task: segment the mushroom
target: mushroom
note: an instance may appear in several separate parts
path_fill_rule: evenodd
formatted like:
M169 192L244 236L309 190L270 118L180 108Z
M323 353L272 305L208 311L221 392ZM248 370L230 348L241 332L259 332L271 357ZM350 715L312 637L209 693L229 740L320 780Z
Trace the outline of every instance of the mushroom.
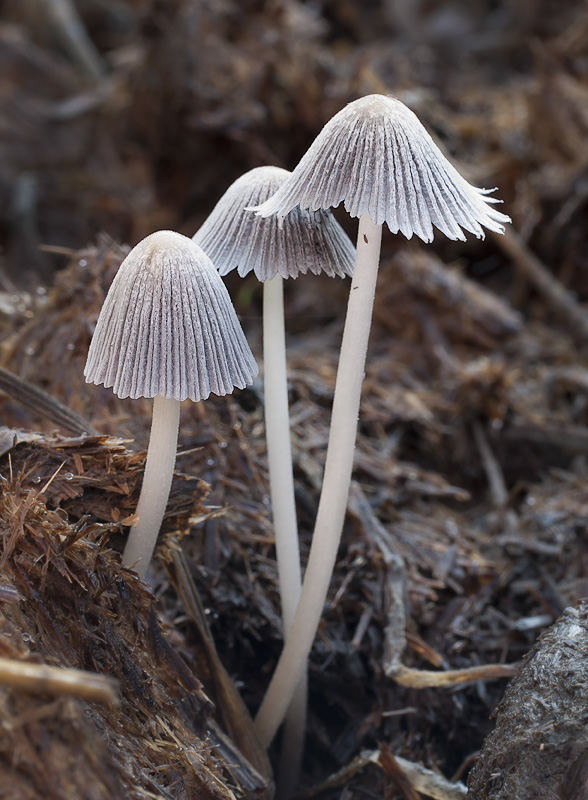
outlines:
M300 580L298 537L295 508L288 410L283 301L283 280L310 272L342 277L351 275L355 252L350 240L329 212L321 210L313 212L296 209L279 228L276 218L260 219L245 209L266 200L280 187L290 174L287 170L272 166L253 168L236 180L227 190L193 238L211 259L222 277L235 269L242 278L253 271L258 279L263 282L263 327L265 418L272 505L285 633L290 626L299 596Z
M276 218L260 219L245 208L267 200L284 182L291 173L275 166L263 166L248 171L230 186L193 238L211 258L222 276L235 269L242 278L252 271L263 284L263 329L265 420L271 495L284 632L287 639L300 594L301 578L289 425L283 294L283 279L296 277L307 272L343 277L352 274L355 253L352 243L329 211L294 210L280 227ZM302 748L306 702L306 680L299 685L286 719L284 738L289 770L280 769L281 783L293 783Z
M262 743L267 746L272 741L310 651L327 594L344 522L353 462L359 407L380 254L382 227L384 221L393 233L401 232L409 239L415 234L428 243L433 237L433 225L451 239L465 240L464 229L483 239L483 227L502 234L509 218L491 206L498 201L488 196L489 191L472 187L445 158L414 113L394 97L371 94L347 105L327 123L293 172L271 199L254 209L264 218L275 214L281 220L297 206L314 210L333 207L343 203L350 215L359 219L356 257L337 374L323 484L305 577L294 621L255 722Z
M121 398L154 397L151 431L143 482L136 512L138 519L131 529L123 555L123 565L134 566L141 579L145 578L167 504L175 462L181 401L188 398L196 402L214 394L225 395L250 383L258 370L223 282L207 255L189 238L171 231L159 231L148 236L135 246L121 264L108 293L98 319L90 346L84 373L87 383L102 384Z

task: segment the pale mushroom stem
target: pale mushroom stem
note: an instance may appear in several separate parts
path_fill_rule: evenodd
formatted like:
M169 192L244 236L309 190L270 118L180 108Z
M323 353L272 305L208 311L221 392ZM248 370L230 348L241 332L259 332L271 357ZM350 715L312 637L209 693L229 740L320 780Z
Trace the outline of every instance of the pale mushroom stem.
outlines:
M284 633L286 641L294 617L301 590L300 558L292 465L291 442L288 402L283 287L283 279L279 274L263 283L263 326L265 423L271 497ZM303 665L299 681L286 714L279 779L279 783L285 789L295 783L300 769L306 722L307 692L307 675Z
M283 718L304 669L320 620L335 562L345 517L352 470L361 393L379 263L382 227L373 223L366 212L359 220L357 251L337 374L323 484L308 563L297 610L277 666L254 723L262 745L269 746Z
M283 296L283 280L280 274L263 283L263 334L265 413L265 428L268 454L270 489L276 541L276 548L283 621L286 635L292 623L300 594L301 584L300 560L292 468L291 442L288 405Z
M180 401L158 395L154 396L151 431L142 487L136 511L138 522L131 528L123 554L123 565L134 569L141 579L145 579L167 505L171 486L176 456L180 410Z

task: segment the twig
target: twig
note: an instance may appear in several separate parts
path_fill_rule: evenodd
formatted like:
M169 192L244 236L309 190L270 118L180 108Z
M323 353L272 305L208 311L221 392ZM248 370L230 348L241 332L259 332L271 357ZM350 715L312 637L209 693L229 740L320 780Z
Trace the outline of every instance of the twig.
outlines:
M420 765L395 755L395 760L415 790L435 800L464 800L467 792L466 786L460 782L453 783L437 773ZM374 764L381 767L381 750L366 751L359 754L351 763L332 775L328 779L306 791L295 795L291 800L310 800L325 791L344 786L352 776L371 764Z
M516 420L505 427L504 434L505 441L519 441L530 442L545 446L551 446L568 453L577 454L584 454L588 452L588 432L584 426L555 422L542 422L540 426L531 422Z
M509 536L516 535L518 527L518 519L515 510L507 508L508 498L508 492L501 467L491 448L482 426L478 421L473 421L473 431L475 440L480 453L488 482L493 503L501 515L504 528Z
M392 550L390 546L390 537L383 525L376 517L367 499L358 483L352 481L348 506L351 513L358 519L366 534L380 550L387 569L388 587L390 594L387 611L387 618L385 631L384 662L384 668L386 672L398 665L406 647L405 626L406 622L404 601L405 585L404 562L400 555Z
M96 702L108 705L119 705L118 681L109 677L77 669L53 667L42 664L36 664L10 659L0 658L0 684L34 692L76 696L92 702Z
M566 289L539 259L527 246L523 239L512 229L507 229L504 235L493 235L496 242L506 255L512 259L521 273L529 280L560 317L570 323L573 331L582 340L588 339L588 314L578 303L574 295Z
M46 18L48 25L69 57L85 74L89 78L95 81L99 80L106 74L106 68L97 50L89 37L74 5L70 0L37 0Z
M389 571L389 585L391 597L387 617L385 636L385 651L383 667L386 675L400 685L418 689L434 687L448 687L474 681L511 677L516 673L518 665L504 664L492 664L463 669L439 671L430 671L408 668L400 662L406 646L404 596L404 564L402 558L391 550L389 543L390 537L383 525L376 517L359 485L353 481L351 486L349 502L349 510L361 523L366 533L379 548Z
M474 437L481 456L492 498L493 504L498 507L504 507L508 499L508 493L502 472L481 426L479 422L474 421L473 426Z
M380 753L379 764L384 772L400 792L405 800L421 800L412 783L391 751L384 742L380 746Z
M221 661L215 646L202 603L184 556L175 539L170 537L166 567L186 614L196 627L202 644L219 702L218 707L225 728L227 732L249 762L251 770L257 771L260 776L259 786L265 786L269 794L272 781L272 772L267 755L258 740L248 711L232 680Z
M440 671L417 670L399 664L386 668L386 675L400 685L418 689L431 688L450 687L480 680L492 680L502 678L512 678L518 670L519 664L490 664L461 669Z
M3 367L0 367L0 390L5 392L35 413L45 417L66 430L77 435L81 435L85 433L93 435L99 435L98 431L91 425L49 394L40 388L26 381Z

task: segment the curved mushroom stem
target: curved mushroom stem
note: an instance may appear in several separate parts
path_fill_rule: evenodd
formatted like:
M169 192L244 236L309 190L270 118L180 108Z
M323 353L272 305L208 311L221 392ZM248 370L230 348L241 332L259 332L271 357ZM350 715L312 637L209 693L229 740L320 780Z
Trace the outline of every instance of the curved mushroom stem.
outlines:
M265 423L269 468L270 488L275 536L284 636L287 640L300 595L301 583L300 558L292 466L291 443L288 403L283 288L283 277L277 275L263 284L263 324ZM282 755L278 781L284 794L296 782L301 765L306 721L307 691L307 677L304 667L286 714L282 750Z
M158 395L154 397L151 431L142 487L136 511L138 522L131 528L123 554L123 565L134 569L141 579L145 578L155 546L168 501L175 464L180 412L180 401Z
M357 251L337 374L323 484L308 563L300 599L292 626L268 689L255 720L255 726L263 746L269 746L282 720L299 680L310 652L322 612L334 566L345 517L353 463L359 408L379 263L382 227L373 224L366 212L360 219L358 232Z

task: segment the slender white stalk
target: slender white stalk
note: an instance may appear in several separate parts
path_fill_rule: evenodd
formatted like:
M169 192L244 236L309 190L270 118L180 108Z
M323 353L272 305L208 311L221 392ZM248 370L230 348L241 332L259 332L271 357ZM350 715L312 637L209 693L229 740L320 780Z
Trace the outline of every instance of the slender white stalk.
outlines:
M286 636L292 622L300 594L301 582L300 559L292 467L291 442L288 406L283 297L283 280L280 274L264 282L263 309L264 388L265 398L265 429L268 453L270 488L276 543L276 549L284 631Z
M180 409L180 401L156 395L154 398L151 431L142 487L136 511L139 518L137 523L131 528L123 554L123 564L128 567L132 566L143 580L146 576L168 501L176 456Z
M283 279L278 273L274 278L264 281L263 318L265 421L271 496L284 633L286 641L294 617L301 590L301 576L298 531L295 502L288 403L283 286ZM306 723L307 693L307 676L304 667L286 714L282 745L282 755L278 781L284 793L296 782L301 764Z
M283 718L299 680L310 651L322 612L334 566L346 512L352 469L361 393L379 262L382 229L365 213L360 217L357 246L357 252L337 374L323 484L309 559L298 607L279 661L255 721L255 726L263 746L269 746Z

